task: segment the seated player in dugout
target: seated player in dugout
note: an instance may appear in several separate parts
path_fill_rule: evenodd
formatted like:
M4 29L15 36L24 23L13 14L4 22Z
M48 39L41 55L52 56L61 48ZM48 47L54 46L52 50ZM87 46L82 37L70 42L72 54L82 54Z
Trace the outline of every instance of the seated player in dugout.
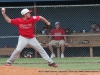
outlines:
M64 58L64 54L65 46L68 46L67 39L66 41L66 36L63 35L65 35L65 31L61 28L60 27L60 22L56 22L55 24L55 28L53 29L52 30L50 35L52 36L49 37L49 41L47 45L48 46L50 51L51 51L51 58L54 58L55 56L55 52L54 54L53 47L51 46L56 45L58 44L60 47L61 45L61 52L62 50L61 54L61 58Z

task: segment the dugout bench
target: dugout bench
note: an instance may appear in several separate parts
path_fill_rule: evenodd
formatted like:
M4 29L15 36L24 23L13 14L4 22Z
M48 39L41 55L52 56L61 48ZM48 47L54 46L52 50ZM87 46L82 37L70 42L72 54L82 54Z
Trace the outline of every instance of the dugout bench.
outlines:
M100 47L100 33L92 33L88 32L90 33L73 33L65 38L67 38L67 41L69 45L66 47L89 47L90 55L90 57L93 57L93 47ZM45 38L46 42L48 42L48 38L50 37L46 36L43 36L41 35L37 37L37 40L40 42L42 42ZM60 55L60 48L57 44L55 47L57 48L57 56L59 59ZM45 44L41 44L42 47L46 48L46 45ZM87 41L88 41L88 43L83 43Z
M0 55L5 55L10 56L11 54L15 49L16 48L0 48Z
M67 37L67 42L70 44L66 47L89 47L90 55L90 57L93 57L93 47L100 47L100 34L99 36L100 33L72 33L71 36L67 36L66 39ZM16 49L14 48L0 48L0 55L11 55L11 53ZM45 40L45 42L48 42L48 38L50 37L46 36L39 35L38 37L37 35L37 40L41 43L43 43L43 40ZM53 46L57 48L57 56L59 59L60 55L60 48L57 44L56 46ZM37 58L38 57L38 53L35 49L35 57ZM81 42L85 40L88 40L90 42L88 43L83 43ZM46 44L42 44L40 45L44 48L47 48ZM33 48L29 45L28 45L24 48Z
M90 55L90 57L93 57L93 47L100 47L100 32L98 33L72 33L70 37L69 35L67 38L69 44L68 47L89 47ZM84 41L88 41L88 43L83 43Z

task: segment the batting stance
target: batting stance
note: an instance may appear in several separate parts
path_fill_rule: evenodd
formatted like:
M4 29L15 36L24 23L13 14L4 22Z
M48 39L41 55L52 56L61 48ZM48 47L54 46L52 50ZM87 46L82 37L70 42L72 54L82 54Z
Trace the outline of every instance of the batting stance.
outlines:
M48 66L50 66L57 67L58 65L57 64L52 61L54 60L51 60L51 59L47 54L43 48L36 39L34 33L34 29L33 31L35 23L39 21L40 20L41 20L47 24L47 25L51 25L50 24L44 17L40 16L31 16L31 14L29 14L33 11L31 10L25 9L21 10L21 12L22 18L19 18L11 19L6 15L5 10L6 12L5 8L2 8L2 14L4 18L7 22L12 24L13 25L18 27L19 34L18 43L17 47L16 48L13 52L9 59L7 60L6 65L7 66L11 66L11 65L15 60L23 49L24 49L27 44L31 45L34 49L38 51L44 59L48 62Z

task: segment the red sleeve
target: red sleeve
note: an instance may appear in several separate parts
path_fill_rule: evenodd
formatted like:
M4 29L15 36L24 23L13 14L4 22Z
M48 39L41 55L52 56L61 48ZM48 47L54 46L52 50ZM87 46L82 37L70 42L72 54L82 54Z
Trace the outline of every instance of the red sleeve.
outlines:
M11 23L12 25L16 25L17 27L18 23L17 19L11 19Z
M36 22L40 20L40 16L33 16L34 21Z

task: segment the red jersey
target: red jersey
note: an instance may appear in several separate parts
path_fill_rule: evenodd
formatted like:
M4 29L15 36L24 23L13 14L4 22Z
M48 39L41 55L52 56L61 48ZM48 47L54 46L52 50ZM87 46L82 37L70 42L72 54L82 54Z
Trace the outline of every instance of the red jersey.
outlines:
M25 37L28 38L33 38L34 36L34 29L33 31L35 23L40 20L40 17L38 16L32 16L27 20L23 20L23 18L19 18L11 19L11 24L17 26L18 26L18 30L20 35Z
M64 30L60 28L61 29L56 30L58 29L53 29L51 33L51 35L56 35L52 37L54 37L54 40L60 40L65 39L63 37L65 36L59 36L61 35L65 35L65 34Z

